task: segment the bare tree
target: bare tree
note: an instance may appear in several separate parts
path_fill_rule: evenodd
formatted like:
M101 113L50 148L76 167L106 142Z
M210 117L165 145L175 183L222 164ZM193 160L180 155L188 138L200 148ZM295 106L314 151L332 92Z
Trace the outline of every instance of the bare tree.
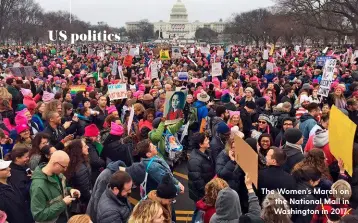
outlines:
M218 35L215 31L209 28L203 27L205 28L198 28L195 33L195 38L199 40L199 39L204 41L205 42L209 42L217 39Z

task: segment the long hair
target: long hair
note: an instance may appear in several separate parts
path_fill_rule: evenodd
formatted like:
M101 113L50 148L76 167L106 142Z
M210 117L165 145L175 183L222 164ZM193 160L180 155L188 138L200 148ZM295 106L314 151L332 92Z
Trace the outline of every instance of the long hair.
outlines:
M88 156L83 154L82 151L83 144L81 143L84 142L80 139L76 139L72 141L71 141L64 151L68 154L70 158L70 162L68 167L64 175L65 175L68 180L72 180L71 179L80 165L84 163L88 166L89 162Z
M11 161L14 162L16 161L16 158L20 158L24 156L25 154L29 152L29 149L23 146L19 146L14 149L9 153L5 156L5 160Z
M207 205L210 206L214 207L219 193L221 190L227 187L229 187L228 183L224 180L220 178L214 178L206 184L205 189L205 193L204 200Z
M157 214L162 208L162 207L157 201L149 200L145 200L141 201L135 206L133 211L128 221L128 223L146 223L153 222L154 218Z
M326 179L331 180L332 178L330 174L329 169L326 164L325 161L325 156L323 150L315 148L305 154L305 158L300 162L295 165L292 171L294 171L298 169L300 169L304 166L309 166L317 168L320 172Z
M30 157L35 154L40 154L40 144L43 138L44 139L50 139L50 137L47 133L39 132L39 134L38 132L32 141L32 149L30 151L29 157Z
M276 214L275 210L284 210L289 212L290 208L286 201L284 197L275 191L274 193L270 193L267 195L262 203L262 206L261 217L264 222L271 223L291 223L291 215L289 214Z
M62 117L66 117L67 115L67 110L72 109L73 109L73 104L72 103L64 102L63 105L62 113Z

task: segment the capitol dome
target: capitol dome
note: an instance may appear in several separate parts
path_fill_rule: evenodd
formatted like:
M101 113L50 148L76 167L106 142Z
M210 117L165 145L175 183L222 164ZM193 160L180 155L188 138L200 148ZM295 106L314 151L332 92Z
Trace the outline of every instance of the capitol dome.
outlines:
M175 23L187 23L188 21L188 16L186 8L184 4L181 0L178 0L174 5L171 12L170 17L170 22Z

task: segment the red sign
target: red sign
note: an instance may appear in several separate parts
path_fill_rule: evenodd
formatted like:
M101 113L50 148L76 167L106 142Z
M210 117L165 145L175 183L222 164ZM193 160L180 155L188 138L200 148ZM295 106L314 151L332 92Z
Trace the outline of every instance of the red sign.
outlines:
M133 56L127 55L124 60L123 64L125 65L123 66L130 67L132 64Z

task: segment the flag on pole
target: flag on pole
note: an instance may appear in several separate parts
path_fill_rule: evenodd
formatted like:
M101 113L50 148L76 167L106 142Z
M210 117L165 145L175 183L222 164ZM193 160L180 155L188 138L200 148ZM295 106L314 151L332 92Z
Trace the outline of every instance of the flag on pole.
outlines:
M150 78L151 74L151 66L152 60L146 52L144 55L145 59L146 75L147 78Z

